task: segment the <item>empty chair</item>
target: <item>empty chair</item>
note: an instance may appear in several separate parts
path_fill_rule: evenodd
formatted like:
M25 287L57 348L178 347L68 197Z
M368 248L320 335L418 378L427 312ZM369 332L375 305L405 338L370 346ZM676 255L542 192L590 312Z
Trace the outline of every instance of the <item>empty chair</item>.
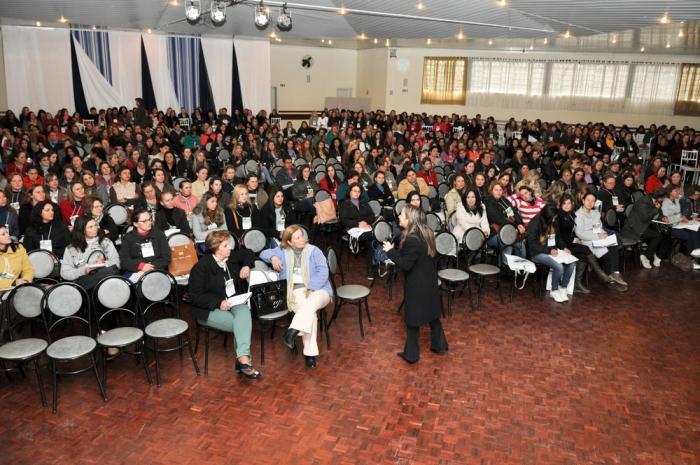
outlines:
M386 241L392 241L393 237L393 230L390 224L385 221L382 220L375 222L372 228L372 232L374 240L377 244L381 244ZM382 264L386 266L386 274L388 275L387 284L389 291L389 295L390 299L393 299L393 284L395 273L395 265L388 257L385 261L379 264L380 268L380 272L378 273L378 277L384 276L381 272L381 266ZM375 278L370 285L370 289L373 287L377 279Z
M378 200L369 200L368 204L372 210L372 211L376 217L377 217L381 216L382 212L382 207Z
M482 294L485 281L488 277L495 277L496 281L496 285L501 303L503 302L500 286L500 269L494 265L484 263L472 264L474 258L483 251L484 244L486 239L480 228L471 228L464 233L463 240L463 246L468 252L467 264L469 272L477 277L477 304L476 309L480 308ZM500 230L507 229L506 226L511 226L517 234L517 230L511 225L506 225ZM508 230L506 235L508 236Z
M403 199L397 200L394 206L394 210L395 218L398 218L403 208L406 204L406 201Z
M52 410L55 415L57 411L58 395L58 375L78 374L92 369L96 377L99 389L103 399L107 401L107 394L98 371L95 353L97 346L96 340L91 337L92 330L89 299L86 292L76 284L68 282L64 282L55 285L48 289L42 300L42 312L46 329L50 343L46 350L46 354L49 359L53 380L53 393ZM88 358L90 362L88 366L77 370L69 371L61 371L58 365L64 365L82 358Z
M154 341L152 347L156 363L156 382L159 387L161 383L159 353L178 350L182 357L182 349L186 344L197 375L199 375L200 371L188 336L189 324L181 318L177 295L177 287L174 277L168 273L160 270L153 270L143 274L136 284L136 294L138 301L139 312L144 326L144 334ZM166 340L178 338L176 347L164 348L160 346L161 342ZM157 318L152 316L158 309L163 310L166 316L162 318ZM167 317L167 313L172 313L171 317Z
M426 215L427 224L430 229L436 233L442 231L443 225L442 221L438 215L432 212L428 212Z
M242 245L257 255L266 248L267 242L267 238L262 230L255 228L247 231L243 234L242 239Z
M41 249L35 249L28 253L28 257L34 271L34 282L54 283L58 282L60 263L59 258L51 252Z
M128 210L124 205L118 204L109 204L105 209L105 214L109 215L118 227L124 227L128 222L129 218L129 214Z
M371 291L367 286L351 284L336 287L334 279L336 273L340 267L337 255L332 248L327 248L327 260L330 272L330 279L336 299L333 313L326 329L335 321L343 304L348 303L358 305L358 317L361 337L364 337L363 315L362 310L363 304L369 322L372 323L368 305L368 298Z
M447 311L449 317L452 313L452 304L456 293L461 291L466 288L469 294L470 299L470 303L473 307L471 296L471 291L468 285L469 274L459 268L458 242L454 235L446 231L437 234L435 238L438 257L438 263L445 263L445 268L438 268L438 277L441 281L444 289L447 293L448 300ZM454 267L449 267L450 263L454 263Z

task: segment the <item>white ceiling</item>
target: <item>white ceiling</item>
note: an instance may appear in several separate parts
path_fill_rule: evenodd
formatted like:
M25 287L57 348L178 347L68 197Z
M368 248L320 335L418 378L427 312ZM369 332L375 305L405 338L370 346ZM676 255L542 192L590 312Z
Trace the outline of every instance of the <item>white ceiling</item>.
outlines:
M332 8L343 8L433 18L433 21L354 14L341 15L331 12L306 10L290 7L294 25L292 31L279 34L290 39L354 39L360 34L379 39L438 39L455 38L460 31L469 39L557 38L568 29L576 37L640 28L659 24L659 19L665 11L674 24L700 20L700 0L506 0L506 6L499 6L499 0L420 0L425 8L417 10L418 0L297 0L305 5ZM39 20L44 25L55 25L58 18L64 15L72 25L144 30L150 28L156 31L184 34L229 35L266 37L273 29L258 31L252 23L253 9L259 2L250 0L228 8L227 22L218 28L206 21L194 26L184 21L183 0L174 5L167 0L1 0L0 16L3 24L33 24ZM464 24L459 22L487 23L494 26ZM272 6L273 22L279 9ZM203 0L204 6L208 6L209 0Z

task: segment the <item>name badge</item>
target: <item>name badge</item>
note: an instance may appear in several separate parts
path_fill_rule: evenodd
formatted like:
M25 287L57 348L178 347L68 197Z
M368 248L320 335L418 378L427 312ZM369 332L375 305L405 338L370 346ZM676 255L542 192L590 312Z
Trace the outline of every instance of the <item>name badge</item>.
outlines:
M243 217L242 220L242 229L246 230L252 228L252 219L249 217Z
M228 279L230 280L226 280L225 284L226 294L229 298L235 295L236 293L233 279Z
M555 247L556 245L556 239L554 234L550 234L549 236L548 234L547 246L550 247Z
M71 226L73 226L78 217L78 215L73 215L71 216L70 217L70 222Z
M13 273L9 272L4 272L0 274L0 279L5 280L9 280L13 279L15 275Z
M617 206L619 205L618 196L612 196L612 204L613 206Z
M212 230L216 230L218 227L218 225L214 223L207 225L207 230L211 231Z
M19 211L20 207L20 206L19 202L12 202L10 205L14 210Z
M140 244L141 248L142 259L143 258L147 258L154 257L155 253L154 252L153 244L151 242L148 242Z
M52 244L51 240L40 240L40 249L45 250L52 252Z
M513 217L514 215L513 209L511 207L507 207L505 211L505 216L509 217Z
M301 269L300 267L294 267L293 270L293 283L296 284L304 284Z
M281 232L285 230L285 222L283 219L276 222L276 230L279 232Z

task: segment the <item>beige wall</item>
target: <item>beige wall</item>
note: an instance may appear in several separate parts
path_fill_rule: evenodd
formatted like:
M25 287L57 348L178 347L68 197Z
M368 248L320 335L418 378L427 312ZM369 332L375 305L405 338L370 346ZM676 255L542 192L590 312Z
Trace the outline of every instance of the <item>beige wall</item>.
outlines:
M366 98L370 98L371 102L370 107L366 109L384 109L386 105L387 81L388 49L384 48L376 48L378 49L363 50L357 51L357 97Z
M277 88L277 110L282 111L305 111L323 109L325 97L335 97L337 88L353 88L353 97L357 96L357 51L353 50L316 47L271 45L271 85ZM313 65L310 69L301 67L302 58L307 55L313 56Z
M4 51L2 41L2 34L0 34L0 111L6 110L8 106L7 97L6 76L5 72L4 59Z

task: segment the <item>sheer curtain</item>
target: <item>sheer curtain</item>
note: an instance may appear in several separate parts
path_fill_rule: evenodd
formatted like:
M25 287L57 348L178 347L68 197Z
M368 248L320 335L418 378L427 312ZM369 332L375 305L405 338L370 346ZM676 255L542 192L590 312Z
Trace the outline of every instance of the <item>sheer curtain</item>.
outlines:
M468 105L481 106L516 107L525 108L531 107L534 102L538 102L543 94L545 83L545 62L518 60L488 59L472 59L470 67L469 90L467 97Z
M674 110L674 115L700 116L700 65L696 64L683 64L681 70L680 83L678 88L678 92Z
M215 104L217 108L227 107L230 115L232 113L231 104L232 74L232 59L233 39L227 39L201 37L201 44L212 90Z
M244 107L250 109L255 113L263 109L269 112L271 105L271 78L270 45L269 40L253 40L234 38L239 72L240 83ZM230 108L230 103L226 106Z
M672 114L679 74L679 65L673 64L635 64L634 68L629 99L629 109L638 113L657 114Z
M76 53L76 57L86 102L88 107L94 106L98 109L112 107L118 107L125 104L121 97L104 75L102 70L98 68L94 61L89 57L81 45L76 41L75 47Z
M460 57L425 57L423 65L423 75L421 97L421 104L449 104L464 105L466 98L466 74L467 62L466 58Z

